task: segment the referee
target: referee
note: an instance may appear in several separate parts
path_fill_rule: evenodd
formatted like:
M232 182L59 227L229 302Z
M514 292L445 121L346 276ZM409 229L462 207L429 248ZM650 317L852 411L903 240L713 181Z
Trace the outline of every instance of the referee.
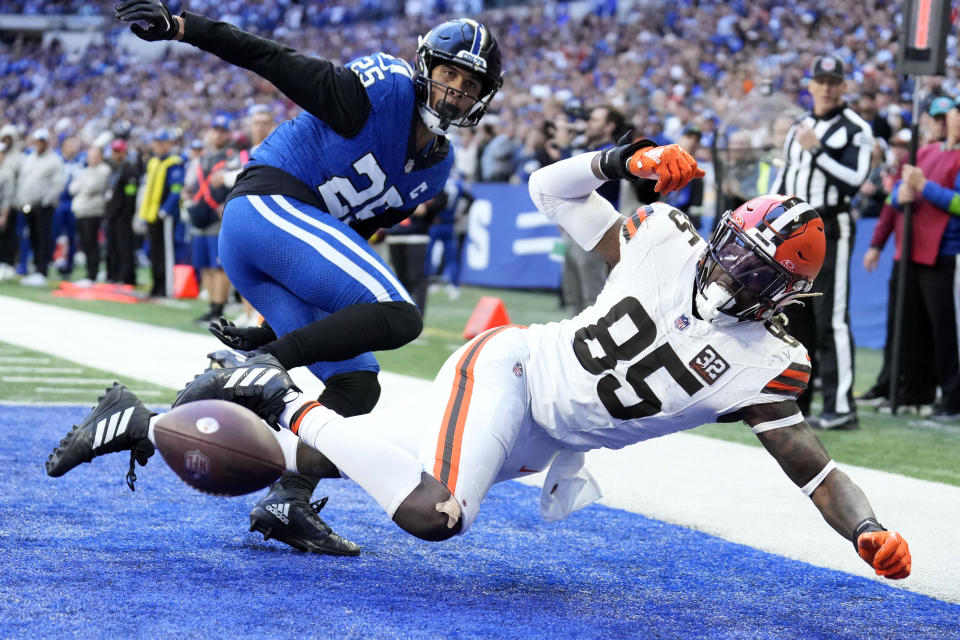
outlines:
M853 397L854 347L849 316L849 272L855 229L849 202L868 176L874 142L870 125L844 103L844 64L840 58L828 55L814 59L808 88L813 98L813 109L800 117L789 130L784 146L785 164L774 183L771 193L797 195L818 209L823 220L827 241L825 263L814 284L813 291L823 295L807 300L804 306L794 305L787 308L790 333L804 344L811 357L814 375L819 375L824 402L822 415L808 417L807 422L816 429L855 429L859 426ZM808 388L798 401L805 416L809 413L812 390Z

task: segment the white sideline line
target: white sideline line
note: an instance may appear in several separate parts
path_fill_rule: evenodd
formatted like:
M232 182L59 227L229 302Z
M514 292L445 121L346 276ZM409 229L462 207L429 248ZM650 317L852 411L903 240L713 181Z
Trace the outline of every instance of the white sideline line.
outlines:
M96 402L96 394L102 394L104 390L100 387L92 391L90 389L76 388L40 387L36 387L31 390L37 393L56 393L60 394L69 393L75 394L80 393L86 394L84 399L89 399L92 404ZM158 390L144 390L136 389L135 391L137 396L147 396L158 397L166 395L166 392ZM30 405L29 401L21 404ZM75 402L65 404L75 405ZM5 401L4 404L9 404Z
M806 497L791 484L764 449L687 434L675 434L616 451L596 451L588 454L588 466L604 490L603 504L710 533L721 538L813 564L879 580L853 550L851 544L832 531ZM0 335L4 341L93 367L174 388L180 387L206 366L204 354L221 346L212 336L192 334L0 296ZM914 574L905 581L883 583L960 604L960 581L955 577L960 564L960 546L951 544L944 533L960 529L960 487L915 479L870 469L841 464L839 468L853 477L870 498L881 523L902 533L911 545ZM381 379L383 392L378 410L428 389L428 381L383 372ZM319 393L321 385L303 368L290 373L307 394ZM542 474L524 481L529 484L542 484Z
M23 373L60 373L79 374L83 372L83 368L69 367L31 367L9 366L0 366L0 371Z
M112 384L114 379L101 378L67 377L32 376L0 376L0 382L21 383L58 383L66 385L77 385L92 384L99 385Z

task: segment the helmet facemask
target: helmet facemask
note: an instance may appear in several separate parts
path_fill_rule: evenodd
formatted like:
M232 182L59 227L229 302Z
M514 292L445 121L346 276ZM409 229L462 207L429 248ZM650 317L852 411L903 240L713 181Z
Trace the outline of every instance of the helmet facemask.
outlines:
M799 298L811 295L812 279L793 273L773 258L777 247L765 248L756 240L756 234L750 234L733 221L733 215L728 210L714 232L697 268L695 302L698 315L703 319L719 325L731 325L747 321L767 320L791 303L799 302Z
M495 92L489 93L479 98L454 88L430 77L430 71L425 74L418 74L415 80L418 96L422 93L426 98L417 101L421 118L432 133L439 135L445 135L448 131L450 126L461 127L472 127L478 124ZM461 115L461 110L447 99L462 96L473 99L473 103ZM431 107L432 99L435 93L434 88L439 89L440 96Z

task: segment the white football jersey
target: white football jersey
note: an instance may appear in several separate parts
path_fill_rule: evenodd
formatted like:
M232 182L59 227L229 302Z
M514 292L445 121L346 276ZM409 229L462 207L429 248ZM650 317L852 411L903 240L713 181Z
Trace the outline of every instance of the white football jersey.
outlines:
M613 269L595 304L570 320L531 326L524 332L530 351L527 373L533 418L554 437L573 449L620 448L633 443L702 425L751 405L796 399L809 380L810 369L806 349L774 323L749 322L723 327L700 320L692 313L696 264L706 246L683 213L661 202L640 209L622 224L619 264Z

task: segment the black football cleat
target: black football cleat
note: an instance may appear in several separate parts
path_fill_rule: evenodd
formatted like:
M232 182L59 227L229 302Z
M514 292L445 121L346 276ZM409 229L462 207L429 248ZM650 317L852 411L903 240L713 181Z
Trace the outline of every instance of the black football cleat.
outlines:
M154 447L148 438L149 422L154 414L145 407L136 395L124 386L116 382L98 399L98 403L80 425L74 426L53 451L44 465L50 477L60 477L82 463L90 463L93 458L109 453L131 450L130 471L126 477L131 490L136 479L133 469L135 460L144 466L154 452Z
M302 496L302 490L284 488L279 481L271 486L269 493L256 504L250 514L250 531L257 531L263 534L265 540L272 538L285 543L301 551L332 555L355 556L360 554L361 548L356 544L338 535L319 517L318 513L327 502L327 497L309 504Z
M251 410L275 428L279 428L279 417L285 408L284 397L290 390L299 391L286 371L273 355L266 353L255 354L248 357L237 351L229 351L232 361L224 360L225 367L208 369L194 378L177 396L172 406L176 407L189 402L200 400L215 399L233 402Z

